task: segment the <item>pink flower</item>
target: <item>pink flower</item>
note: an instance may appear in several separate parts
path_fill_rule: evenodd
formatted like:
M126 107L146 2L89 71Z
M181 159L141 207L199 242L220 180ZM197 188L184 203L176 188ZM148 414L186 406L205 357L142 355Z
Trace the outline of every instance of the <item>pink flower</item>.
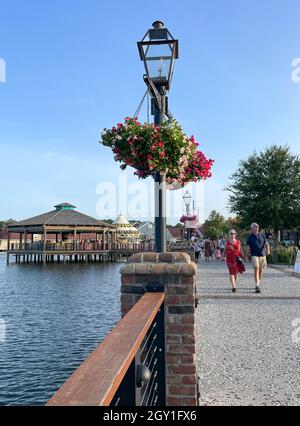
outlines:
M150 160L152 160L152 155L147 155L147 159Z

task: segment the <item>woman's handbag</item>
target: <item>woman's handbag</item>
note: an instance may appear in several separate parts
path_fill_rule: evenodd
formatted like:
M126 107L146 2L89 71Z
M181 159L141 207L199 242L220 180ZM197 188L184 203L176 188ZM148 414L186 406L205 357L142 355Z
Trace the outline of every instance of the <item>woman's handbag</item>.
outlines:
M239 272L242 273L246 271L246 268L243 260L239 255L237 258L236 256L236 261L238 269Z

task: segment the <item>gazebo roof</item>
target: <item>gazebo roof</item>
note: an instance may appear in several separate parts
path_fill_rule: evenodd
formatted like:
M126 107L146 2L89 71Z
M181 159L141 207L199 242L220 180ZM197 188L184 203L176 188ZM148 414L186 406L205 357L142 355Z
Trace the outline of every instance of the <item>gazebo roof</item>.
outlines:
M126 218L126 217L121 214L117 217L117 218L113 223L113 225L115 225L117 232L118 233L139 234L139 233L138 229L133 226Z
M125 217L124 215L120 214L119 215L115 221L112 223L115 225L125 225L130 227L132 226L129 222Z
M89 227L93 226L114 228L115 227L103 221L94 218L74 210L75 206L67 203L63 203L55 206L56 210L51 211L22 221L17 222L11 225L7 226L8 230L20 227L29 226L42 226L46 225L61 226L85 226Z

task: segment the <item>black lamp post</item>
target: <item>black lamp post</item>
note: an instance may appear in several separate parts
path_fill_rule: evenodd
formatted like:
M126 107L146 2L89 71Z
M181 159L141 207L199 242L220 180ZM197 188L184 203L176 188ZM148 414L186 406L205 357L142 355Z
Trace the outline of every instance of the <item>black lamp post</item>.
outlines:
M187 190L183 197L184 203L185 203L186 211L186 215L189 216L191 212L190 208L192 200L192 196L191 195Z
M137 43L141 59L144 63L146 73L144 76L144 80L149 89L151 96L151 112L154 117L154 124L161 125L164 120L164 116L168 114L168 104L166 94L170 88L175 61L178 57L178 40L174 39L162 21L155 21L153 24L153 29L149 29L143 39ZM155 184L155 242L156 252L166 252L166 184L165 175L157 171L154 176Z
M186 215L189 216L190 216L191 212L190 208L192 200L192 196L191 195L187 190L183 197L184 203L185 203L186 211ZM187 231L187 239L190 240L190 228L188 228Z

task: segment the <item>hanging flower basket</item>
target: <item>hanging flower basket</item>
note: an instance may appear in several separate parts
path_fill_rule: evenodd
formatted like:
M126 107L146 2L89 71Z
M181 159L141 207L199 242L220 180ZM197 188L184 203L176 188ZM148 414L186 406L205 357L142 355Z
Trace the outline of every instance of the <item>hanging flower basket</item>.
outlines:
M121 163L120 167L123 171L129 166L135 169L135 175L143 179L158 171L165 174L167 183L170 189L176 189L184 186L190 182L195 182L212 177L211 171L213 160L207 159L203 153L197 150L198 144L193 136L189 138L188 136L184 134L179 124L174 120L169 120L158 126L147 123L141 124L137 118L133 118L127 117L124 122L119 124L111 129L104 129L101 136L103 145L112 149L115 161Z
M185 215L181 217L180 222L184 224L187 222L188 222L192 221L193 222L197 220L197 216L195 215L191 216L187 216Z
M180 183L182 182L175 181L171 183L168 183L167 185L167 189L171 191L174 191L179 190L188 185L191 182Z

